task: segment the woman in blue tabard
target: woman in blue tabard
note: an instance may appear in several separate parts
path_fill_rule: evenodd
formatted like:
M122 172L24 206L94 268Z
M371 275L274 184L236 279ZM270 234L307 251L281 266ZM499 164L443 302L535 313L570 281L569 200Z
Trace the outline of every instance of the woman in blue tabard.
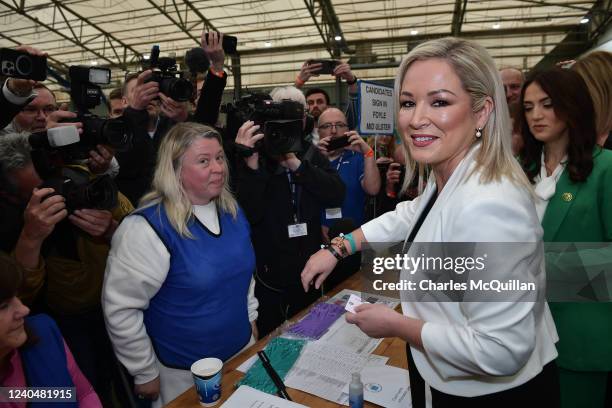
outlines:
M207 357L215 357L225 361L253 342L255 337L254 322L257 317L257 301L254 296L252 279L255 263L248 222L228 189L228 170L219 134L210 127L193 123L177 124L162 141L151 192L143 197L137 210L123 221L116 233L108 260L103 291L103 305L109 333L118 357L135 379L135 391L139 397L154 400L154 406L165 405L194 384L189 370L192 362Z
M586 84L575 71L555 69L533 74L526 82L521 97L521 129L525 143L521 156L528 176L535 185L537 211L544 230L544 242L581 243L612 243L612 152L596 145L597 135L593 105ZM557 363L560 371L561 407L604 407L608 377L612 374L612 303L604 301L588 303L554 302L550 306L559 335ZM583 266L597 265L604 271L612 261L612 246L606 245L597 250L581 251L579 255ZM547 256L547 270L550 279L555 279L554 270L567 268L567 260L556 262L554 256ZM581 273L577 268L573 274Z

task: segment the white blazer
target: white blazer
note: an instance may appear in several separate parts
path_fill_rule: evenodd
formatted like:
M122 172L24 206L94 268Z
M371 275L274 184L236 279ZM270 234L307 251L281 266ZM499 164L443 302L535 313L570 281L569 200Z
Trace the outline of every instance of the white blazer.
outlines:
M559 340L548 306L545 302L414 302L406 292L401 293L403 315L426 321L422 330L423 352L411 346L416 366L427 384L444 393L467 397L484 395L517 387L537 375L545 364L556 358L557 352L554 343ZM475 145L458 166L439 195L415 237L414 242L538 242L542 240L543 233L530 192L507 180L482 184L479 172L472 172L480 145ZM409 236L413 226L435 191L435 182L432 176L422 195L412 201L399 203L394 211L389 212L361 226L367 242L401 242ZM489 257L486 269L495 270L495 278L518 277L543 285L545 281L544 257L542 246L534 246L525 254L513 258L503 257ZM401 275L402 280L411 278L405 270Z

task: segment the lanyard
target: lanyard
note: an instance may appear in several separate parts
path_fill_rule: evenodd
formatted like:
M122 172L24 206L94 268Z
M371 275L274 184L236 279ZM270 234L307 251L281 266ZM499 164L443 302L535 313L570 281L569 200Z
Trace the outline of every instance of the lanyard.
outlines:
M300 217L299 210L299 205L301 192L301 188L293 180L293 176L290 170L286 168L286 172L291 192L291 203L293 211L293 220L296 225L299 221Z
M338 159L338 162L336 167L336 171L339 172L339 170L342 164L344 157L344 150L341 155Z

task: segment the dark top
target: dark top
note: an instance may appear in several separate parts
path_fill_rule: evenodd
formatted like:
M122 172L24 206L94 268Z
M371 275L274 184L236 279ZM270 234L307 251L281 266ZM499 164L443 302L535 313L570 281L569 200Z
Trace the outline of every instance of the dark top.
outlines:
M342 204L345 194L345 187L336 171L329 166L329 161L318 152L315 147L310 147L308 152L302 152L297 155L303 162L296 172L289 173L274 161L260 157L260 168L256 171L250 169L242 159L238 159L236 175L236 186L237 198L251 225L253 242L256 255L258 277L269 286L276 288L283 288L301 285L300 274L309 256L318 250L322 241L320 218L322 209L330 207L338 207ZM295 223L295 217L301 223L307 224L307 236L289 238L288 226ZM295 207L292 200L296 201Z

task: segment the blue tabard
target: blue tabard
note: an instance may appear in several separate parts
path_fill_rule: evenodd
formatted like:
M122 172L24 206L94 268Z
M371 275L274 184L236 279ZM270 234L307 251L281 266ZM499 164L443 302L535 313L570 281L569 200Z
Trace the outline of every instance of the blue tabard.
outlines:
M165 281L144 312L144 323L158 358L165 366L189 370L194 361L207 357L215 357L225 361L244 347L250 339L251 328L248 316L247 299L250 282L255 268L255 255L250 239L249 223L240 209L235 220L230 214L222 213L219 218L220 232L218 236L211 232L195 217L187 225L194 239L181 237L169 223L163 205L155 205L138 211L149 223L166 247L170 255L170 268Z
M56 324L48 315L38 314L25 319L27 325L38 340L34 345L19 349L19 353L23 366L28 387L74 387L73 381L68 370L63 338ZM61 408L78 407L78 402L38 402L31 405L37 408Z

